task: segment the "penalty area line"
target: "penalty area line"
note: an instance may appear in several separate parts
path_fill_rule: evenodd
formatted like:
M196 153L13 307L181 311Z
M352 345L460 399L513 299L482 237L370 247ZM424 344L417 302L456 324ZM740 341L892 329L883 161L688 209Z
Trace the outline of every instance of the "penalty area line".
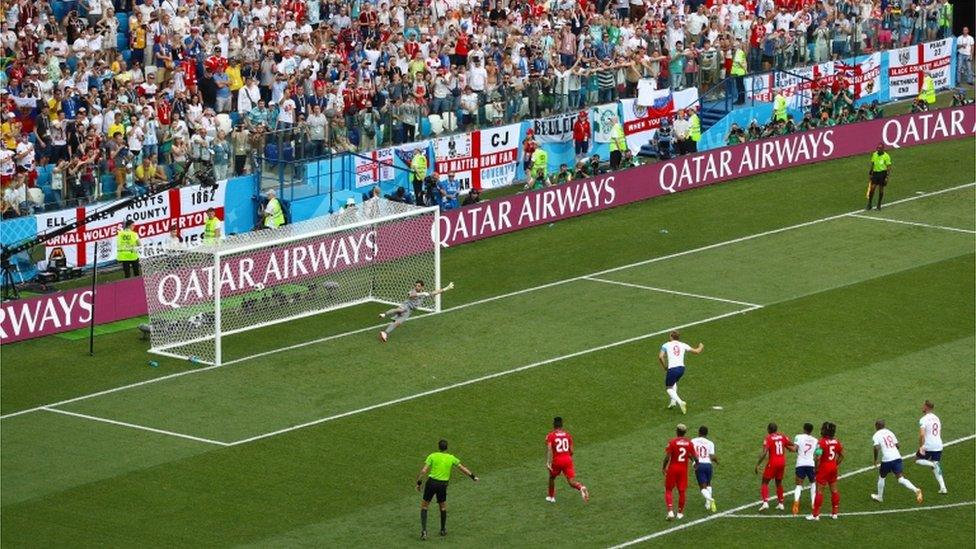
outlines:
M618 549L644 543L679 531L717 519L729 517L740 511L759 505L761 501L757 500L714 514L710 515L642 536L610 547L610 549ZM869 471L878 470L873 466L868 466L842 474L838 478L843 479ZM943 446L950 446L976 439L976 433L946 442ZM903 459L913 457L914 453L903 455ZM809 489L805 486L804 491Z
M863 516L893 514L936 510L976 505L976 501L967 501L948 504L921 506L902 508L886 509L870 511L863 511L839 513L839 517ZM751 519L797 519L804 518L804 515L781 514L730 514L722 518Z
M220 446L229 446L228 443L181 433L154 428L136 424L95 416L48 407L43 407L42 410L49 412L112 425L159 434Z

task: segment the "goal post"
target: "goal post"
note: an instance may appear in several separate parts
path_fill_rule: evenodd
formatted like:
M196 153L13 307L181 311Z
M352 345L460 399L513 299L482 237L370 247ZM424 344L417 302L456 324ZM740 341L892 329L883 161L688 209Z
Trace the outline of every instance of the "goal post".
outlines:
M372 302L394 305L401 304L417 279L439 288L440 284L439 208L419 207L378 197L336 213L283 227L231 236L221 241L146 258L142 261L151 332L150 352L215 365L275 349L273 334L266 345L261 340L229 337L233 335L331 311ZM420 309L432 312L441 311L440 296L427 300Z

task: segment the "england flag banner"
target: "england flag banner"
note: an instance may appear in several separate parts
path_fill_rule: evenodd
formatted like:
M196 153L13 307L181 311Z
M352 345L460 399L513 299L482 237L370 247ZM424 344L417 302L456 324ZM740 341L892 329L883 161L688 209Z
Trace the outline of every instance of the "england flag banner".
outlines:
M360 187L373 186L385 182L393 180L395 176L394 167L394 152L392 148L388 148L365 153L360 156L355 156L355 187Z
M65 259L68 264L82 267L94 265L95 259L95 246L98 242L98 263L116 260L116 237L126 220L132 220L140 241L140 252L142 257L148 257L162 252L171 230L176 229L185 243L190 246L201 244L206 211L213 207L219 220L224 218L225 191L228 182L222 181L216 187L187 186L135 200L128 206L45 242L45 260ZM37 233L43 234L72 222L79 221L105 207L100 205L74 208L36 215Z
M917 96L920 92L926 71L930 70L936 89L943 89L953 86L953 77L951 69L951 61L953 40L949 38L929 43L925 43L889 51L888 58L889 93L891 99Z
M798 67L788 72L780 71L745 77L744 84L746 95L754 101L772 103L777 93L782 93L787 100L789 108L802 108L810 105L812 101L813 91L816 86L826 87L832 82L835 75L835 62L828 62L806 67Z
M488 189L508 185L514 182L516 175L519 151L519 138L521 123L478 131L467 135L439 138L435 142L435 169L443 179L453 173L461 184L462 189Z
M851 59L834 63L837 75L842 75L848 81L848 88L853 94L855 100L862 103L881 99L882 55L879 51L859 59Z

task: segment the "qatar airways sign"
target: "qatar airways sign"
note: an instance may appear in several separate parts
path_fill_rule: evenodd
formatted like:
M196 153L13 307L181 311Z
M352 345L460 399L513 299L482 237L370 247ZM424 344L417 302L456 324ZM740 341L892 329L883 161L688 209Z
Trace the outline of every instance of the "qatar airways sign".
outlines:
M440 236L442 245L457 245L667 194L777 170L871 152L880 142L892 149L976 135L976 106L970 105L822 129L707 151L633 169L482 203L446 213L441 216Z
M72 290L6 302L0 305L0 341L4 344L87 327L91 322L94 309L96 325L147 314L148 309L141 279L133 278L99 285L94 297L90 288Z

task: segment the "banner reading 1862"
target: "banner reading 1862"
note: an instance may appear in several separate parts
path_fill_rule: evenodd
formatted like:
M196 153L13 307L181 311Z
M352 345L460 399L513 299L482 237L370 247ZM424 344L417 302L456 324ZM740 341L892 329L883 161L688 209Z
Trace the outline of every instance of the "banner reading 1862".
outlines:
M228 182L222 181L215 187L187 186L137 200L127 207L78 228L45 243L45 258L50 260L64 257L69 265L90 266L95 262L95 242L99 243L98 262L114 261L116 257L116 237L126 220L132 219L140 239L142 257L148 257L159 251L168 239L170 230L177 229L183 239L191 245L200 244L207 209L214 208L219 219L224 219L225 192ZM82 220L89 215L105 208L107 204L96 204L89 206L36 215L37 233L42 235L67 224Z

